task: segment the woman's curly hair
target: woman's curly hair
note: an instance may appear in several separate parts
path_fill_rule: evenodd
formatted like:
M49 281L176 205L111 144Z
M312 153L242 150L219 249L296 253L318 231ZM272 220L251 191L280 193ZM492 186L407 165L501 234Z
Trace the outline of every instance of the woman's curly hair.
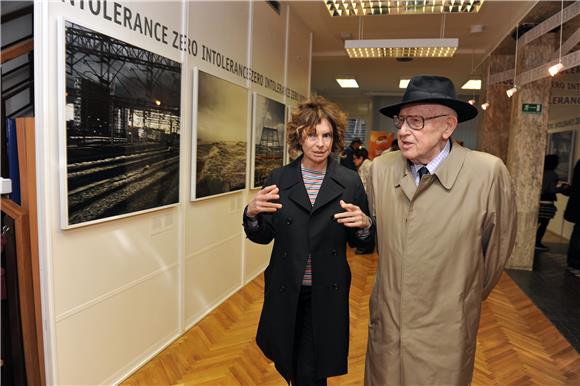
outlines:
M290 150L302 150L300 142L309 133L314 130L319 123L324 119L328 120L332 127L333 135L332 152L339 153L344 149L344 138L346 123L346 116L335 103L331 102L320 96L315 96L300 103L292 112L291 119L287 124L287 143Z

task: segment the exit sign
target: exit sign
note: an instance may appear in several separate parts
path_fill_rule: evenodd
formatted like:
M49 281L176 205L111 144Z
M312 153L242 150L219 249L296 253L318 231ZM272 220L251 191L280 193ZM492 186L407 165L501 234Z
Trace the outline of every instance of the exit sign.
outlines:
M533 104L525 103L523 104L522 105L522 111L526 113L541 113L542 109L542 105L540 104Z

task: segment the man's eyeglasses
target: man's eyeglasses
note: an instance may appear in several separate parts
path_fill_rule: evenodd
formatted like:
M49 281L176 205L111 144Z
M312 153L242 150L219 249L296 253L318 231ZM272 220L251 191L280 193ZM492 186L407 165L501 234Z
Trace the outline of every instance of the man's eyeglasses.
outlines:
M424 117L416 115L407 115L409 116L395 115L393 116L393 120L394 126L399 130L402 126L406 120L408 126L413 130L419 130L424 129L425 121L441 117L447 116L450 114L441 114L443 115L438 115L430 117Z

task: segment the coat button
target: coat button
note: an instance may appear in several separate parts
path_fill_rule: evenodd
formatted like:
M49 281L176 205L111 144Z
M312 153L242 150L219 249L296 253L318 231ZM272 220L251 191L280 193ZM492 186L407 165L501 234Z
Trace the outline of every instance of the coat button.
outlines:
M292 223L292 218L288 217L286 220L286 224L289 225L293 224Z
M333 283L332 285L332 289L334 289L336 291L340 290L339 289L339 287L337 283Z
M337 255L337 251L335 249L331 250L331 252L332 256L336 256Z
M281 285L279 289L279 292L282 293L286 291L286 287L285 285Z

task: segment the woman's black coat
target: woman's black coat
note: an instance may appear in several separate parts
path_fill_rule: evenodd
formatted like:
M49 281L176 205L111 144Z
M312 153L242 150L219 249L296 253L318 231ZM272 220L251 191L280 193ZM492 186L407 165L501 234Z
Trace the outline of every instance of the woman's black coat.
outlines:
M346 256L346 243L356 247L372 248L374 244L374 225L368 238L361 240L354 235L357 229L347 228L333 220L333 214L345 211L339 205L340 200L359 206L364 213L369 214L367 199L361 180L357 173L344 167L329 159L326 174L314 205L310 203L304 184L300 165L302 156L287 166L274 170L265 183L266 187L275 184L279 189L281 208L275 214L258 214L259 228L253 229L248 224L248 218L244 215L244 226L247 237L256 243L267 244L274 238L274 245L269 264L265 272L265 287L264 302L257 334L257 343L267 357L274 361L277 369L287 380L291 379L295 325L297 305L307 258L311 254L313 279L312 295L313 329L317 362L316 376L322 378L346 373L349 339L349 292L351 275Z

